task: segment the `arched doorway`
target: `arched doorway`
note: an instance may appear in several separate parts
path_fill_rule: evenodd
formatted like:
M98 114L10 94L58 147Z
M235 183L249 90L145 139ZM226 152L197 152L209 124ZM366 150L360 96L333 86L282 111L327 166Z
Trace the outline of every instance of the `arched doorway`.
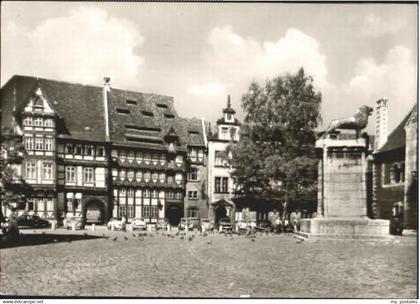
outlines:
M235 206L233 202L223 199L221 199L211 204L213 209L214 215L214 222L217 226L218 225L221 218L222 219L228 217L232 219L234 219L234 210Z
M177 226L180 222L181 219L183 215L183 207L181 206L171 205L166 208L165 213L166 217L168 221L171 226Z
M83 218L85 218L86 222L86 223L93 224L103 224L104 220L104 205L100 200L96 199L92 199L87 202L83 211Z

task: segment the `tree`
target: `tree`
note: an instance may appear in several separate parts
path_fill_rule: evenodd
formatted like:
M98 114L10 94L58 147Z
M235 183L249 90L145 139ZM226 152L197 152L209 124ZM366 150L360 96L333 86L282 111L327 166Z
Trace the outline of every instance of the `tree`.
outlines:
M321 121L320 108L322 95L314 90L312 77L306 75L302 67L296 74L279 77L267 81L263 87L256 82L252 82L247 91L242 97L242 104L245 114L241 140L235 145L230 145L228 150L232 153L231 164L233 168L232 176L236 181L237 187L236 191L238 196L255 199L283 202L289 207L289 202L305 199L309 196L316 198L317 160L315 152L315 129Z
M21 142L21 138L8 128L2 132L0 139L0 212L0 221L4 222L4 216L2 212L4 206L8 206L22 202L26 199L26 195L30 193L32 189L16 171L16 167L21 164L26 153L24 148Z

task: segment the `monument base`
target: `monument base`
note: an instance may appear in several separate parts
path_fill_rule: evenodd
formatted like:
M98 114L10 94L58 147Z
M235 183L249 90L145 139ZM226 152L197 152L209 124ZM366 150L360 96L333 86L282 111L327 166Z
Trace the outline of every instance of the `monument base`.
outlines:
M301 219L300 231L296 233L296 236L300 238L314 240L322 240L333 239L338 240L355 239L378 240L390 240L394 238L389 233L389 220L384 220L355 217L356 218L342 217L329 217L323 218L306 219Z

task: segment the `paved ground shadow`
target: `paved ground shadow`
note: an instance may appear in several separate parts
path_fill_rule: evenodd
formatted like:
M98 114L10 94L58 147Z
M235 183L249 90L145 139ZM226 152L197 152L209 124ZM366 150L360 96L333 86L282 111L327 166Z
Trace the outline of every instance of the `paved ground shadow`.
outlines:
M10 240L0 240L0 249L17 247L26 246L32 246L45 244L65 242L70 243L74 241L80 241L92 239L104 238L105 237L86 234L79 235L73 234L53 234L39 233L37 234L20 234L16 239Z

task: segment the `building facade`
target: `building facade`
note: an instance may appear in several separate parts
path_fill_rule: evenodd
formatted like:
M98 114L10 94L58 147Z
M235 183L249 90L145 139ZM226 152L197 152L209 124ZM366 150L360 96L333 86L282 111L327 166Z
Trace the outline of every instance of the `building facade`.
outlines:
M129 220L135 217L141 217L152 223L161 218L168 218L171 224L177 225L181 217L187 216L190 209L198 209L203 214L207 212L206 187L199 187L204 192L194 193L192 189L185 192L187 187L203 182L206 175L206 136L205 123L200 120L180 118L175 110L172 97L111 88L109 78L105 78L104 87L97 87L24 76L14 76L1 88L2 110L2 130L12 128L21 136L28 154L18 170L33 189L23 209L51 220L59 220L67 216L97 217L98 222L103 222L112 217L125 217ZM200 179L186 179L194 176L189 167L196 168Z
M376 134L381 134L381 136L375 138L375 149L373 153L373 213L376 218L385 219L391 219L393 206L397 203L403 204L404 209L404 222L406 228L417 228L417 208L418 203L417 184L418 149L417 128L417 109L415 105L411 110L394 130L388 136L387 131L387 124L378 122L387 122L388 118L387 104L386 100L379 100L377 103L377 128L384 128L384 130L376 130Z
M235 111L231 106L230 96L228 96L227 107L223 109L223 117L218 120L216 124L216 132L209 137L208 142L208 176L209 212L209 216L216 224L222 217L230 217L234 220L235 205L232 199L234 196L234 181L230 175L232 169L229 164L228 159L229 156L226 152L227 147L231 144L239 141L240 137L240 124L237 118L235 118Z

